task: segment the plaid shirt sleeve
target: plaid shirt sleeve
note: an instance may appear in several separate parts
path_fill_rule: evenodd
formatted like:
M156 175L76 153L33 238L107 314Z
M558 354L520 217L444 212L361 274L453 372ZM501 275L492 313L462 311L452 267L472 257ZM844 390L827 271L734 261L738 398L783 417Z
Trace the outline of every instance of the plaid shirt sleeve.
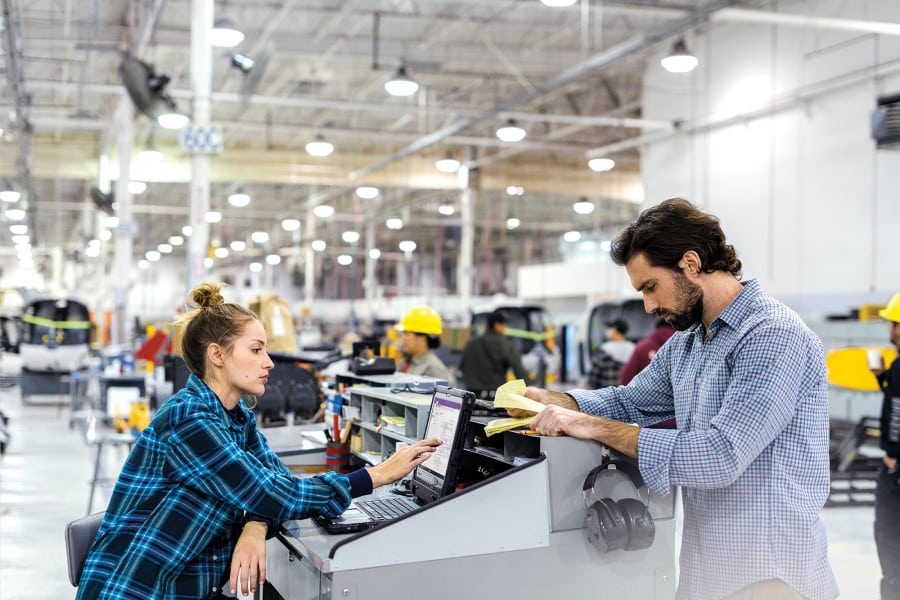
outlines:
M313 510L329 515L337 515L347 508L351 499L346 477L331 473L301 480L293 477L266 445L257 438L255 443L259 456L241 449L230 434L228 429L213 412L195 411L170 421L171 428L163 429L164 435L161 440L168 448L165 467L165 475L173 481L194 489L204 495L220 499L249 513L275 521L304 518Z

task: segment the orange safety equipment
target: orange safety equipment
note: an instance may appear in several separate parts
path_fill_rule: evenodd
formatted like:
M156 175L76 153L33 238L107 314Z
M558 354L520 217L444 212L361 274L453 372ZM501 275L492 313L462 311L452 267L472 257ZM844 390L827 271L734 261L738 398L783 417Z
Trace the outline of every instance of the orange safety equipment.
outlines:
M438 312L433 308L426 306L417 306L408 310L403 314L397 327L399 331L406 331L428 335L440 335L442 332L442 321Z
M883 309L878 313L880 317L886 320L900 323L900 292L897 292L892 298L884 310Z

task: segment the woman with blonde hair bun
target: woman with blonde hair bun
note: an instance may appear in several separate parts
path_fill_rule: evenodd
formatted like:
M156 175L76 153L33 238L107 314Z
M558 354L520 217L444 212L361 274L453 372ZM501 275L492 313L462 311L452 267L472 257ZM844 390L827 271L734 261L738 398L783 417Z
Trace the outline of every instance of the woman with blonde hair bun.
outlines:
M191 373L185 387L164 402L136 443L123 466L99 530L85 562L76 598L190 599L219 599L228 584L231 593L255 591L266 579L265 542L281 521L306 518L315 512L334 517L345 510L353 498L403 477L432 454L439 441L424 440L403 448L377 466L362 468L346 475L330 472L307 478L295 478L268 446L245 399L264 394L268 371L274 366L266 351L266 333L256 314L246 308L224 300L219 283L202 283L189 294L195 308L178 320L184 331L180 351Z

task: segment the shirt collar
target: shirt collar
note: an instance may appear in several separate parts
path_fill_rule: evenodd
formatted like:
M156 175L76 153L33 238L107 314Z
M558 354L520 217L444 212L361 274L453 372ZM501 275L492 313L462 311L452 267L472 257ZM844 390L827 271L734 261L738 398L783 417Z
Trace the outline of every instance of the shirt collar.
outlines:
M720 320L725 324L734 327L744 321L749 315L752 309L754 302L759 296L762 293L757 279L751 279L742 283L742 290L713 322Z

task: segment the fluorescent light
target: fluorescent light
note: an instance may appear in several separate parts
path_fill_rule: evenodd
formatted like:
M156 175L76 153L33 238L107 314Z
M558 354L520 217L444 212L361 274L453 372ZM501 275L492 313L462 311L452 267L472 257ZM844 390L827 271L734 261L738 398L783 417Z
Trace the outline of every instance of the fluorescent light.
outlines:
M417 246L416 242L409 240L404 240L399 243L398 246L400 250L406 253L414 252Z
M386 225L388 229L395 230L400 230L403 226L403 221L399 218L393 217L386 220Z
M453 215L455 211L454 205L440 205L438 208L438 212L443 215L448 216Z
M21 245L30 243L30 237L27 235L14 235L10 237L12 241L15 245Z
M26 216L26 212L21 209L8 209L5 213L8 219L15 221L23 220Z
M368 255L371 259L375 260L379 259L381 255L381 251L377 248L373 248L368 251Z
M239 44L244 38L244 34L239 30L231 19L226 17L215 20L213 28L209 31L208 40L211 45L218 47L233 47Z
M506 191L507 195L512 196L520 196L524 194L524 188L520 186L507 186Z
M272 265L276 265L280 263L281 261L281 256L277 254L268 254L265 259L268 264Z
M595 209L595 205L591 202L583 199L573 204L573 210L578 214L586 215L592 213Z
M193 230L192 226L188 225L182 227L182 234L186 237L190 237L192 234Z
M321 204L314 207L313 211L316 216L320 218L326 218L331 217L334 213L334 207L329 205Z
M235 240L230 243L230 247L232 251L237 252L243 252L246 248L246 243L242 240Z
M550 7L566 7L571 6L575 4L576 0L540 0L543 5Z
M668 71L674 73L683 73L692 71L698 65L698 58L689 52L683 39L679 39L675 43L672 50L669 55L661 59L661 65Z
M299 220L295 219L284 219L281 223L282 228L286 231L294 231L298 230L301 224Z
M252 241L258 244L262 244L266 243L269 239L269 234L264 231L254 231L250 236Z
M342 233L342 240L347 243L356 243L360 238L360 234L355 231L349 230Z
M352 262L352 256L346 254L342 254L337 257L337 261L339 265L344 266L349 266Z
M607 158L593 158L588 161L588 165L590 169L596 172L604 172L612 170L615 166L615 161L611 159Z
M223 247L219 247L214 249L214 254L216 258L224 258L228 257L230 253L228 248Z
M165 254L172 253L173 251L173 246L169 244L166 243L162 243L158 245L157 249L161 254Z
M512 217L507 219L506 225L508 229L513 230L517 228L521 225L521 221L518 218Z
M174 235L175 236L170 236L168 240L169 244L173 245L174 246L180 246L184 244L184 239L182 236Z
M518 142L526 137L526 131L518 125L514 119L509 119L505 125L496 130L496 136L502 141L510 143Z
M563 235L563 239L567 242L576 242L581 239L581 233L577 231L568 231Z
M150 250L145 253L145 257L148 261L153 262L160 260L161 254L156 250Z
M17 224L9 226L10 232L15 235L22 235L27 234L28 230L28 226L23 224Z
M222 218L222 213L217 211L208 211L205 215L205 221L209 223L216 223L221 222Z
M384 88L391 96L406 97L415 94L419 88L419 84L407 76L406 67L400 66L393 78L385 82Z
M356 189L356 193L358 197L364 200L370 200L376 198L379 194L379 190L377 187L369 186L361 186Z
M321 252L325 250L327 246L326 242L323 240L314 240L311 244L312 249L318 252Z
M251 262L249 265L249 270L254 273L261 272L263 268L262 264L258 262Z
M320 134L312 141L306 144L305 148L308 154L317 157L327 157L333 152L334 148L333 144L325 140L323 136Z

